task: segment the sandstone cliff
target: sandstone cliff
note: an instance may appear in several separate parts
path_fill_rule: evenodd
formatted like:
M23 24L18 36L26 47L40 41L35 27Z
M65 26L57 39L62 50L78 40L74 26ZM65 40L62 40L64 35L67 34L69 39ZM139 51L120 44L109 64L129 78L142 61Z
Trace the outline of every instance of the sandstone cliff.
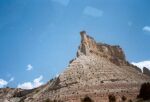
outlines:
M81 43L77 52L77 57L72 60L64 72L62 73L57 77L50 81L46 84L38 88L31 91L26 94L19 97L13 95L8 98L6 96L5 99L9 102L20 102L15 100L18 100L16 99L26 102L43 102L47 99L54 100L61 100L65 102L81 102L82 99L86 96L87 96L91 97L94 102L108 102L108 98L109 94L115 94L118 102L120 101L122 96L126 96L127 100L134 99L137 95L139 91L140 85L145 82L150 82L150 77L145 74L143 74L139 68L132 65L126 60L125 55L123 51L120 46L114 46L102 43L98 43L84 31L80 32L81 38ZM5 98L0 98L3 99Z
M81 38L81 46L80 44L79 49L77 53L77 57L83 54L86 55L95 54L100 57L104 57L111 61L115 64L119 65L123 65L127 64L127 63L124 52L123 51L120 47L121 46L113 46L106 44L100 43L96 43L96 41L91 37L87 35L85 31L81 31L83 32L80 32Z

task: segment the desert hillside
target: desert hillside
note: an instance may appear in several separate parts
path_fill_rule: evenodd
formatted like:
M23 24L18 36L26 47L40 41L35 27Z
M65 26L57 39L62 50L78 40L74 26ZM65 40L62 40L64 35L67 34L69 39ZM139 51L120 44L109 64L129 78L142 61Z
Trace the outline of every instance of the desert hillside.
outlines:
M32 90L12 89L8 88L2 89L0 89L0 102L48 102L48 100L56 100L56 102L81 102L85 97L89 97L95 102L108 102L109 96L113 94L114 95L116 96L116 101L119 102L122 100L122 97L125 97L127 101L132 100L136 98L139 92L141 84L145 82L150 82L150 76L148 76L149 70L144 71L144 75L141 70L137 67L129 63L126 59L125 54L123 50L120 46L116 45L110 45L103 43L98 43L84 31L82 31L81 33L80 31L81 39L81 43L78 49L76 56L77 57L72 60L71 60L66 70L57 77L51 80L44 85Z

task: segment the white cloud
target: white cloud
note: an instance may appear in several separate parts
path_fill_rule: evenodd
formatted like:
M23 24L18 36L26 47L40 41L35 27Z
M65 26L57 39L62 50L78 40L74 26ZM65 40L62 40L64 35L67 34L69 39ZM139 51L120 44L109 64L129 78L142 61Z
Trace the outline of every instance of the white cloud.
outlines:
M140 61L142 62L139 62L135 63L137 62L132 62L132 64L142 69L143 71L143 67L145 67L149 69L150 71L150 61Z
M150 26L145 26L144 28L143 26L143 31L145 31L150 32Z
M20 84L19 83L18 88L25 89L32 89L33 87L32 83L30 82L26 82L22 84Z
M2 88L8 84L8 82L2 79L0 79L0 88Z
M37 78L32 81L34 82L24 82L23 84L19 84L17 87L23 89L32 89L40 86L44 83L42 82L43 76L42 75Z
M90 16L95 17L99 17L103 16L103 11L99 9L92 7L89 6L85 7L85 8L83 12L84 14Z
M26 70L29 71L33 69L33 67L30 63L29 65L28 63L27 68Z
M14 81L14 77L11 77L9 81L10 82Z
M51 0L53 1L61 4L65 6L67 6L69 4L70 0Z
M34 78L33 85L35 87L37 87L42 85L44 83L40 81L44 78L43 77L41 74L41 76L35 79Z
M14 77L12 77L8 80L10 81L3 80L5 79L0 79L0 88L2 88L7 85L11 82L14 81Z

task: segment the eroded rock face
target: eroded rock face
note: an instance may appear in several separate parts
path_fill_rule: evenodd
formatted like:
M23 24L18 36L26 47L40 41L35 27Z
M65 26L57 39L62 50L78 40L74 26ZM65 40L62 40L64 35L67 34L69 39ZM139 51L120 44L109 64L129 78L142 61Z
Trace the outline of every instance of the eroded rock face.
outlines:
M150 76L150 70L148 68L144 67L143 69L143 73L149 76Z
M48 97L53 100L58 100L56 99L62 100L66 102L81 102L81 98L82 99L87 95L95 102L99 102L100 99L101 101L102 102L108 102L108 97L111 92L112 95L112 93L116 95L117 99L115 100L120 101L121 97L119 97L124 95L125 96L129 98L127 99L132 99L136 97L138 93L141 84L145 82L150 81L150 77L144 74L135 67L128 62L126 60L125 55L122 49L118 46L113 46L106 44L101 43L97 43L93 38L88 35L87 35L85 31L81 31L83 32L80 32L81 38L81 43L77 52L77 56L74 60L70 61L70 63L64 72L60 74L59 79L59 83L56 85L60 87L56 90L44 92L41 93L46 97L44 98ZM38 100L42 99L44 97L39 97ZM47 84L47 88L52 86ZM47 90L46 88L43 90ZM25 101L28 102L28 100Z
M127 64L127 63L124 52L123 52L122 48L119 47L121 46L112 46L107 44L101 43L96 43L96 42L93 38L88 35L87 35L85 31L81 31L83 32L80 32L81 38L81 46L80 44L79 49L77 53L77 57L84 54L85 55L95 54L100 57L104 57L108 59L112 62L117 65L123 65Z
M94 52L98 51L96 42L95 41L92 37L88 36L85 31L81 31L83 32L80 32L81 38L81 43L78 50L77 55L77 57L84 54L84 55L88 55L91 54L91 51L96 51Z
M118 46L113 46L106 44L102 43L98 43L84 31L80 32L81 38L81 43L77 52L77 57L73 60L71 60L66 70L57 77L50 81L46 84L34 90L30 93L24 96L18 98L26 102L42 102L46 100L57 100L65 102L79 102L87 96L91 98L94 102L108 102L108 96L111 94L115 94L117 102L120 102L122 96L126 96L127 100L135 98L138 94L139 93L140 85L145 82L150 82L150 76L148 76L140 71L139 72L139 68L135 67L128 62L126 60L125 55L122 49ZM9 98L10 102L20 102L18 101L11 101L15 98L13 97L14 98Z

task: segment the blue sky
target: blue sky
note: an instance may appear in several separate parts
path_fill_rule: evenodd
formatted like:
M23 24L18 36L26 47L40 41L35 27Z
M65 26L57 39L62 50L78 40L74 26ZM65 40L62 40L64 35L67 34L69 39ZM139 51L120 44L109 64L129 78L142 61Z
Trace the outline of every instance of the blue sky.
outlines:
M82 30L86 30L90 36L94 37L97 41L106 43L111 44L115 44L119 45L124 49L127 59L131 62L135 62L150 61L150 12L149 0L0 0L0 74L0 87L8 86L13 87L32 88L42 84L46 82L50 79L63 71L64 71L70 60L76 56L76 52L78 47L80 43L80 37L79 32Z

